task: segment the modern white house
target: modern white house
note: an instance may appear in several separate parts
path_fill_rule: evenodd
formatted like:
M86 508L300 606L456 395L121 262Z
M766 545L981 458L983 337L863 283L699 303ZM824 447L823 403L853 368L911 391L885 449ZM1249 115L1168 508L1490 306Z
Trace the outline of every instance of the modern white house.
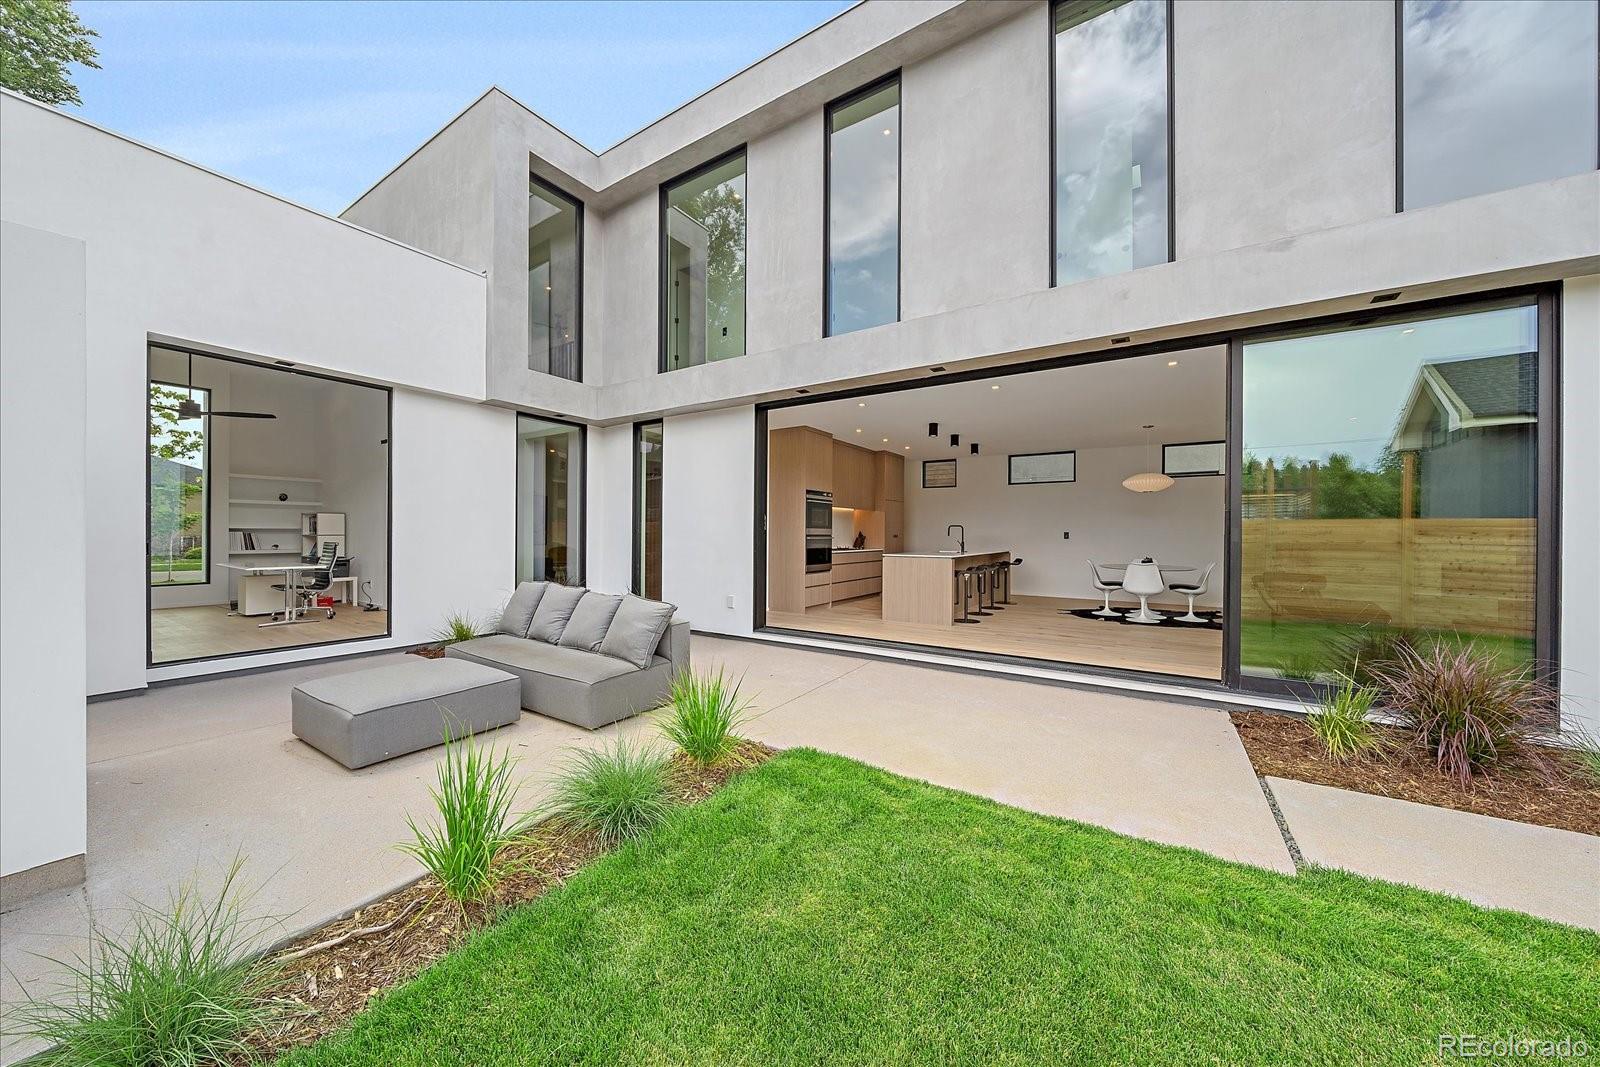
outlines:
M492 619L520 579L542 578L664 598L700 631L1229 704L1291 704L1356 640L1414 630L1453 634L1555 678L1565 697L1559 730L1600 730L1600 190L1600 3L1589 1L1244 0L866 0L604 151L593 152L499 89L490 89L333 219L11 93L0 96L0 316L3 350L0 873L17 892L81 879L85 864L87 703L186 679L421 644L456 610ZM295 565L328 549L346 563L323 620L264 628ZM198 480L151 476L159 462L204 472Z

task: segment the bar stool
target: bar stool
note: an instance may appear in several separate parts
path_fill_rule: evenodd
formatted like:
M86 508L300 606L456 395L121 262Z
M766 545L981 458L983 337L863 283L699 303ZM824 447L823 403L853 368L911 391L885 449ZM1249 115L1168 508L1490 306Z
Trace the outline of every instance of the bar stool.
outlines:
M998 565L1004 588L1003 598L1000 603L1006 605L1011 605L1015 603L1011 598L1010 591L1010 575L1011 569L1022 565L1024 560L1020 557L1008 560L1001 561Z
M971 575L975 582L977 595L977 608L970 613L975 617L990 617L993 613L985 609L984 600L986 583L987 565L983 564L976 564L967 568L967 572Z
M987 607L992 611L999 611L1004 609L997 599L1002 564L997 561L982 565L984 581L988 597ZM980 598L980 607L984 606Z
M952 621L957 624L978 624L979 620L969 617L968 607L971 596L971 590L972 568L964 568L954 571L954 591L961 604L961 617Z

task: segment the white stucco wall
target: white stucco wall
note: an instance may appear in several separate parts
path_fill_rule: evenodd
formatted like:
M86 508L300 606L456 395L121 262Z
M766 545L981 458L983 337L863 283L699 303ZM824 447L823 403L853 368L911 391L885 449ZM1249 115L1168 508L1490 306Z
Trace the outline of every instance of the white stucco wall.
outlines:
M1562 393L1563 433L1561 447L1561 656L1564 724L1582 726L1595 736L1600 736L1600 553L1600 540L1600 423L1592 415L1600 406L1600 274L1567 280L1562 290Z
M449 473L436 478L443 498L418 497L409 513L399 504L405 488L396 478L395 562L426 558L441 577L394 589L394 644L420 640L446 610L487 592L487 579L472 570L504 556L498 585L511 582L510 486L511 415L474 409L484 394L485 283L481 275L264 194L7 93L0 100L5 146L0 155L0 217L77 240L85 246L87 470L88 515L84 558L95 605L87 620L88 693L136 690L151 680L216 668L145 668L144 462L146 345L151 336L256 358L285 359L307 368L434 393L435 420L405 420L397 400L395 446L424 449L422 460ZM454 405L469 424L482 418L505 427L503 454L484 449L485 440L440 431L438 423ZM477 515L505 509L505 523L482 520L448 526L443 500L468 499ZM294 652L230 661L229 669L337 652ZM463 582L450 579L462 559L470 559Z
M751 632L751 592L753 588L754 448L754 408L746 406L666 418L663 429L663 599L675 604L697 631L741 635Z
M632 424L623 423L605 427L591 427L588 433L588 488L586 585L606 593L620 593L629 590L632 576Z
M85 248L81 241L6 222L0 226L0 395L8 399L0 426L0 680L0 875L9 875L84 853L86 840L85 581L86 439Z

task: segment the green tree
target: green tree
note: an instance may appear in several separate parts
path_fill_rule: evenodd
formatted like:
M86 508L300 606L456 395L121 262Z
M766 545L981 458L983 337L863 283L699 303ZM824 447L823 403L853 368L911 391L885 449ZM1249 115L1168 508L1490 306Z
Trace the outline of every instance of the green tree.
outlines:
M166 560L171 581L171 546L174 536L191 534L199 526L200 514L189 510L190 502L204 491L203 480L184 481L171 471L158 471L158 459L193 465L203 461L204 437L203 424L198 420L181 420L177 412L177 403L189 397L187 391L152 383L150 389L148 440L151 469L149 512L152 556Z
M707 337L715 336L722 328L734 326L741 316L737 311L743 295L745 262L745 216L738 182L725 181L702 192L683 203L680 209L707 230Z
M82 102L77 88L69 77L68 66L74 63L98 70L97 51L91 42L98 34L83 24L67 0L0 0L0 85L51 105L70 104L79 106Z

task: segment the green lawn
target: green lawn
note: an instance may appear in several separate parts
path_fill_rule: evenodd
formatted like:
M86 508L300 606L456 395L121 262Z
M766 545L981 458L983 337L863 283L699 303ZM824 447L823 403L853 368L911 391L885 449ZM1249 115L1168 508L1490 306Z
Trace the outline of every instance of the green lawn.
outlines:
M1432 1061L1440 1031L1555 1038L1570 1034L1600 1048L1600 937L1517 915L1487 911L1427 893L1321 870L1290 878L1037 815L888 775L841 758L797 750L781 756L488 930L406 986L380 998L346 1033L279 1061L297 1067L338 1064L1026 1064L1303 1063L1413 1064Z

